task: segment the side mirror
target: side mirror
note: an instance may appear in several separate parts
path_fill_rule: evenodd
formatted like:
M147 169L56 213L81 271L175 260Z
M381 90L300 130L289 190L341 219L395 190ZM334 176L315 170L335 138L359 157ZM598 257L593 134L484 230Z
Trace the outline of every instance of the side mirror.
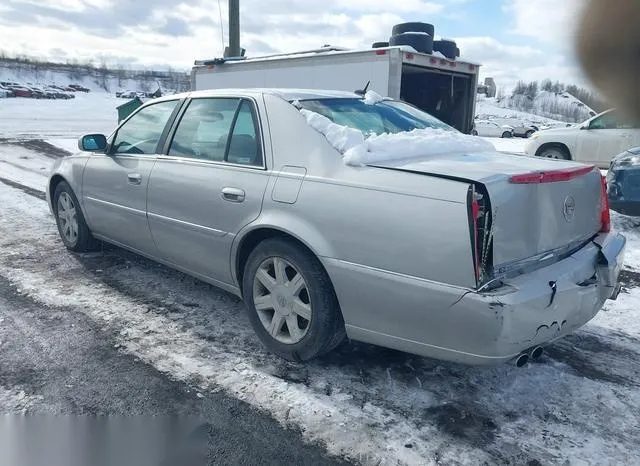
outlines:
M102 134L89 134L81 137L78 141L78 147L80 151L95 152L104 151L107 146L107 142L106 137Z

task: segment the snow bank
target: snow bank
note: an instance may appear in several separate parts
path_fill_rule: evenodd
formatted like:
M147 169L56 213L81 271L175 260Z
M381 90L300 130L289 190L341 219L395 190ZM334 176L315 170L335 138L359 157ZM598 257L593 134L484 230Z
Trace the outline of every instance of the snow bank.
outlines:
M404 159L422 157L433 157L462 152L468 153L473 152L495 151L494 145L483 139L448 130L431 128L414 130L409 132L391 134L371 135L365 138L364 134L360 131L352 128L336 124L327 118L319 114L302 108L300 111L306 119L309 125L324 135L334 148L343 155L344 164L352 166L364 166L368 164L397 159Z

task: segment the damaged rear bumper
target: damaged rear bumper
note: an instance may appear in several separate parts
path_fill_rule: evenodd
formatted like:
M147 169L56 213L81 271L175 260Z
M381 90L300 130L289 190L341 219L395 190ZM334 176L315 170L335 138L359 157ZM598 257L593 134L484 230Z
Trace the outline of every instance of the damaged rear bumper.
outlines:
M623 263L626 241L622 235L611 233L599 235L573 254L558 262L504 281L503 286L490 292L465 291L460 288L398 274L328 259L324 263L333 281L342 309L349 338L433 358L479 365L497 364L510 361L526 350L549 343L581 327L595 316L607 299L615 299L619 290L617 282Z
M583 326L597 314L607 299L616 299L620 290L618 278L623 265L626 243L625 237L616 233L599 235L584 247L560 262L505 281L501 288L487 293L469 293L456 305L468 312L494 313L494 333L484 341L477 339L466 349L469 356L465 362L476 363L488 363L511 360L523 351L549 343L570 333Z

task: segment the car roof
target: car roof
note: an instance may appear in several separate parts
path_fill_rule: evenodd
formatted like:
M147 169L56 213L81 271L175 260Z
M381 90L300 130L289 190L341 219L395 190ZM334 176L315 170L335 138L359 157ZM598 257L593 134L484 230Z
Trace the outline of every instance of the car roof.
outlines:
M269 94L278 96L288 101L299 100L321 99L334 98L363 98L358 94L351 92L328 90L302 89L282 88L229 88L225 89L220 89L195 91L172 95L167 97L176 98L216 96L241 93L249 95L258 94Z

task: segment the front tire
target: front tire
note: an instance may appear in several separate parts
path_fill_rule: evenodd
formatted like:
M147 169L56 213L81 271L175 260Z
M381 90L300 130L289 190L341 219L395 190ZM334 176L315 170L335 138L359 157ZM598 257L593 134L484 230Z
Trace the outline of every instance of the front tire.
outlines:
M501 137L504 138L510 138L512 137L512 133L508 131L505 131L502 135Z
M248 316L254 330L267 349L285 359L293 361L306 361L328 352L335 348L345 337L344 323L336 296L329 278L317 258L301 247L289 241L273 237L262 242L250 254L244 271L242 287Z
M73 191L66 181L61 181L56 187L53 198L53 208L59 233L63 242L68 249L75 252L87 252L95 249L98 243L93 237L87 225L79 205L79 203Z
M536 132L533 130L527 130L525 134L525 138L529 138Z
M478 136L478 134L477 130L473 130L472 133L473 136Z

